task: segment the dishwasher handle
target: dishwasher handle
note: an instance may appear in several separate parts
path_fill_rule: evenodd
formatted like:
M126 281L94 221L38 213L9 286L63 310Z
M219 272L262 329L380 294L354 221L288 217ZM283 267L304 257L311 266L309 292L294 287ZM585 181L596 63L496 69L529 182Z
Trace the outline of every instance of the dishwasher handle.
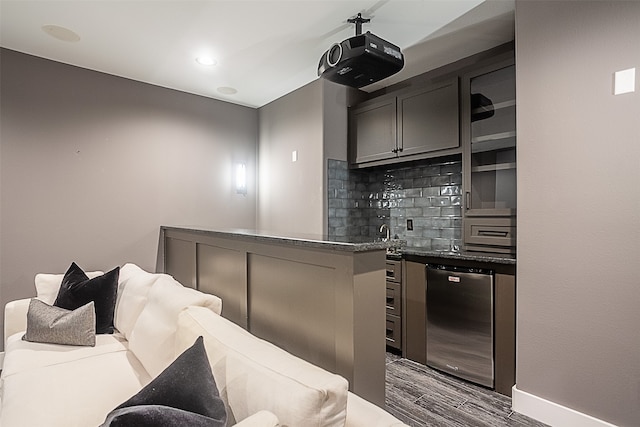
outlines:
M478 268L462 266L455 266L439 264L426 264L426 268L428 269L445 271L459 273L474 273L479 274L494 275L494 270L482 268Z

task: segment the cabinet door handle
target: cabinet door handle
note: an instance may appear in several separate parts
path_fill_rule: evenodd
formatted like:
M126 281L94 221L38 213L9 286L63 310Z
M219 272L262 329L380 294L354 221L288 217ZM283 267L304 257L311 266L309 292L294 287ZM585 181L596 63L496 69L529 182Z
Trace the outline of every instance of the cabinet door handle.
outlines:
M386 305L385 307L386 309L395 311L395 306L394 308L395 302L395 298L393 297L387 297L386 300Z
M507 231L484 230L479 230L478 233L479 236L501 237L507 237L510 233Z
M468 190L465 194L465 209L468 210L470 209L470 193Z

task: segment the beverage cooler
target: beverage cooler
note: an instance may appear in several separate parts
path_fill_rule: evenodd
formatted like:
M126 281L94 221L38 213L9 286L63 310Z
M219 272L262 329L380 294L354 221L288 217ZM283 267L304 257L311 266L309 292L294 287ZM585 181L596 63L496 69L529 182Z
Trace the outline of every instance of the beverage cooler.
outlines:
M494 388L494 272L490 270L428 264L426 277L427 311L426 339L427 345L427 365L453 375L490 388Z

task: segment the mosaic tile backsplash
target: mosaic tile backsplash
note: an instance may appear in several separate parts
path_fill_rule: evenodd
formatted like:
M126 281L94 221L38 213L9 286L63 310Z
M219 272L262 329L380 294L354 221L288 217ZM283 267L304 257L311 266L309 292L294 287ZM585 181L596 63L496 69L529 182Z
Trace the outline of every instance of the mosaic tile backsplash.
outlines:
M462 161L457 157L452 160L427 160L415 163L360 170L349 170L347 161L328 160L328 233L330 238L337 241L363 242L377 239L385 235L379 231L382 224L389 224L392 237L406 240L407 246L446 251L458 251L462 244ZM407 219L413 222L413 230L407 229Z

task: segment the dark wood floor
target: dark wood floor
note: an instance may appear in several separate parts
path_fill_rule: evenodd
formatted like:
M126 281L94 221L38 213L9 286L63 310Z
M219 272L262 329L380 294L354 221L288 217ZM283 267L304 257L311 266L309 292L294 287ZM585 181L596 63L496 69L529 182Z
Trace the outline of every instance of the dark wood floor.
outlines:
M387 353L386 376L386 410L412 427L433 426L451 427L486 426L512 426L541 427L546 425L515 412L511 411L511 398L445 374L415 362L405 359L392 353Z

